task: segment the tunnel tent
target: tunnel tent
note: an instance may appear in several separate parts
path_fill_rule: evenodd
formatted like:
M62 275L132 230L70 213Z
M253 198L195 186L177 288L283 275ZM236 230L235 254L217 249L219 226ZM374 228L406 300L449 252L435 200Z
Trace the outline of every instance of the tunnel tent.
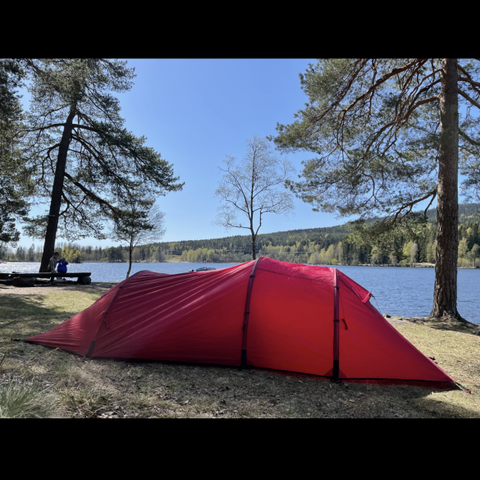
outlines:
M47 332L28 338L29 342L62 349L91 358L142 359L264 368L317 375L335 380L372 381L391 383L409 383L454 388L454 381L430 359L425 356L388 323L370 303L371 293L337 269L289 263L262 257L256 260L224 269L171 275L142 270L113 287L91 306Z

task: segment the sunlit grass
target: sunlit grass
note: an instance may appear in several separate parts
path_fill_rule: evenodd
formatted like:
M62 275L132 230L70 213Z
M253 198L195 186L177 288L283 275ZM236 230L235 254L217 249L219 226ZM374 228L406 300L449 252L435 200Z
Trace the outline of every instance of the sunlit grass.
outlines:
M40 418L47 417L53 412L53 405L49 404L47 397L40 392L36 386L19 384L9 381L0 385L0 418Z

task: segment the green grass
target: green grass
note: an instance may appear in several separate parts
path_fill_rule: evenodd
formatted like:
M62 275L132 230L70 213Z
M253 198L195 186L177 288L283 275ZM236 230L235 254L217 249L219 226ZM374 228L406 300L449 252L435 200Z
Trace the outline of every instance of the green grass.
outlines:
M48 402L48 398L35 386L19 384L10 381L0 384L0 418L39 418L48 417L53 411L52 407Z

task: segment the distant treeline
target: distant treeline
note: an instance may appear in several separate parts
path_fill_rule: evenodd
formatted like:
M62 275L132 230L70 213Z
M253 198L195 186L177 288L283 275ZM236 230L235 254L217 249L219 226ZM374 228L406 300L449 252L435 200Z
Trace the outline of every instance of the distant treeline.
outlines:
M428 212L429 222L414 241L396 234L394 241L386 248L366 244L360 245L352 241L352 228L347 224L339 226L286 231L267 234L259 234L257 238L257 255L295 263L333 265L383 264L404 265L427 262L435 263L436 229L435 225L436 209ZM154 262L179 261L205 263L226 263L245 262L251 260L251 238L247 234L222 238L173 242L164 242L135 247L133 254L133 262ZM480 263L480 224L479 205L460 205L459 224L459 256L458 265L464 267ZM57 249L69 263L88 262L123 262L128 260L128 247L84 247L74 244L59 243ZM32 245L29 250L18 246L16 253L12 250L5 252L3 256L5 260L27 261L40 261L41 249Z
M128 248L123 246L105 248L99 247L83 246L73 243L59 242L55 248L60 254L60 256L66 259L70 263L97 262L123 262L128 261ZM37 262L41 261L43 247L32 245L30 248L18 247L15 252L11 249L7 250L3 253L3 259L7 261ZM135 248L133 252L133 262L165 262L165 257L159 246L148 245Z

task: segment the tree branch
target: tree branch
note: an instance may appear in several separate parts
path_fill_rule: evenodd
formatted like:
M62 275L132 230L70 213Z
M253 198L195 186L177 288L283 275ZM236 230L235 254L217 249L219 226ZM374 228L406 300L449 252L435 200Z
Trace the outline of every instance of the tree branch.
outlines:
M406 123L408 120L412 112L419 106L423 104L434 102L439 100L439 96L435 96L422 100L419 101L415 104L408 110L402 123Z
M471 103L471 104L480 109L480 103L479 103L473 99L465 92L459 88L458 89L458 93Z
M119 210L108 202L101 198L78 182L74 180L72 176L65 172L65 177L69 179L72 183L82 190L85 194L97 203L108 208L112 212L115 217L118 217L120 214Z
M474 140L470 137L463 131L459 128L459 135L460 135L464 138L470 143L473 145L478 146L480 147L480 143Z
M410 69L414 65L418 64L417 69L421 67L428 59L415 59L415 60L407 64L402 67L396 68L392 70L376 81L364 94L359 97L351 104L349 106L345 111L345 112L353 108L356 104L362 100L368 95L376 90L378 86L384 83L393 76L397 75L402 72Z
M404 210L408 208L409 210L398 220L400 221L407 215L412 211L414 205L429 198L432 195L434 199L435 198L437 191L437 190L436 186L434 190L423 197L412 201L407 203L399 208L393 219L391 223L394 224L397 220L398 215ZM430 204L432 203L431 201Z

